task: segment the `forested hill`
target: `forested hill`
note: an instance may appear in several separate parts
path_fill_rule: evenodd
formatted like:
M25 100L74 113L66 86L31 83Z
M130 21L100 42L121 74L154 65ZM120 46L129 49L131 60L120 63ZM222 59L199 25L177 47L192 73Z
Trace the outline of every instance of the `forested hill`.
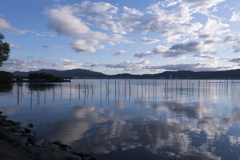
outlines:
M63 71L55 70L45 70L33 71L36 72L42 72L51 74L55 76L62 77L83 78L119 78L134 79L132 78L139 79L156 79L162 78L173 79L216 79L232 79L232 78L236 79L240 79L240 69L235 70L219 71L202 71L198 72L188 71L167 71L162 73L154 74L135 75L126 73L114 75L108 75L98 72L82 69L74 69L72 70L67 70ZM12 73L15 76L28 76L29 73L33 73L32 72L21 72L17 71Z
M37 72L41 73L40 72L51 74L58 77L63 77L80 78L84 78L88 77L91 78L102 77L106 77L106 75L101 73L88 70L82 69L65 70L64 71L54 70L47 70L43 69L38 71L22 72L16 71L12 73L15 76L28 76L29 73Z

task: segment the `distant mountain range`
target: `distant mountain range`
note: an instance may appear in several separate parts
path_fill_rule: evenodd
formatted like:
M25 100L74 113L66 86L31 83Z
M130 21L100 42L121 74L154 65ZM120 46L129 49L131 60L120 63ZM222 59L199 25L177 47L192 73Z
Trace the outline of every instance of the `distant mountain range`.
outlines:
M240 79L240 69L235 70L219 71L202 71L198 72L190 71L168 71L161 73L155 74L151 74L135 75L126 73L114 75L108 75L98 72L82 69L76 69L60 71L58 70L49 70L44 69L37 71L25 72L21 72L17 71L13 72L14 77L15 76L23 76L27 77L29 73L36 72L42 72L54 75L55 76L61 77L82 78L113 78L134 79L158 79L162 78L173 79Z

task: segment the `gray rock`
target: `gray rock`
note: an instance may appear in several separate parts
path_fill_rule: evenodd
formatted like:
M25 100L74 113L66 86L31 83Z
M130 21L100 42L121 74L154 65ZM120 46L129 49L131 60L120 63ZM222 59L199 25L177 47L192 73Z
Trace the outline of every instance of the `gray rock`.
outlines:
M11 145L6 141L2 139L0 139L0 159L3 160L24 160L22 159L26 160L30 160L31 159L27 157L17 150L16 149L15 147Z
M20 126L21 124L21 122L13 122L13 125Z
M14 132L17 133L26 133L25 128L21 127L21 128L15 130Z
M7 122L12 124L15 123L11 120L4 120Z
M45 145L45 141L43 140L37 142L36 141L35 146L42 147Z
M33 124L31 123L27 125L32 128L33 126Z
M31 130L26 128L25 129L26 133L31 133Z
M6 122L7 121L3 121L1 122L2 126L12 126L12 123Z
M69 152L71 152L71 146L63 144L63 143L58 140L54 141L53 144L55 144L61 147L61 150Z
M3 128L7 131L14 131L20 128L19 126L7 126Z

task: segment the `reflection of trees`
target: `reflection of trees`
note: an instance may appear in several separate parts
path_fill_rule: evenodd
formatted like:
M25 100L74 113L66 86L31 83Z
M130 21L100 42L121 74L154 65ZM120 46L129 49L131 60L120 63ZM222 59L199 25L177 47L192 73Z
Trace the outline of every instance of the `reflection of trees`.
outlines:
M37 91L40 90L38 91L52 90L53 88L57 88L61 86L60 84L54 84L40 83L29 83L28 85L28 89L33 91Z
M6 83L4 84L0 84L0 92L8 92L12 91L13 87L14 86L10 83Z

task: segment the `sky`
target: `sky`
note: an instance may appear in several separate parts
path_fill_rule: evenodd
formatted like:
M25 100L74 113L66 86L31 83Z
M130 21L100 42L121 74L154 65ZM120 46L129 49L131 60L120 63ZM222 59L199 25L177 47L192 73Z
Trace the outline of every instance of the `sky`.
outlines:
M213 71L222 70L239 69L240 61L240 1L232 0L140 0L135 1L123 0L119 1L115 0L98 1L94 0L90 1L72 0L43 0L39 1L27 0L1 0L0 11L0 31L5 37L4 41L10 44L11 49L10 58L3 65L0 70L12 72L17 71L33 71L43 69L49 69L64 70L80 68L110 74L128 73L135 74L151 74L160 73L166 71L186 70L199 71Z

